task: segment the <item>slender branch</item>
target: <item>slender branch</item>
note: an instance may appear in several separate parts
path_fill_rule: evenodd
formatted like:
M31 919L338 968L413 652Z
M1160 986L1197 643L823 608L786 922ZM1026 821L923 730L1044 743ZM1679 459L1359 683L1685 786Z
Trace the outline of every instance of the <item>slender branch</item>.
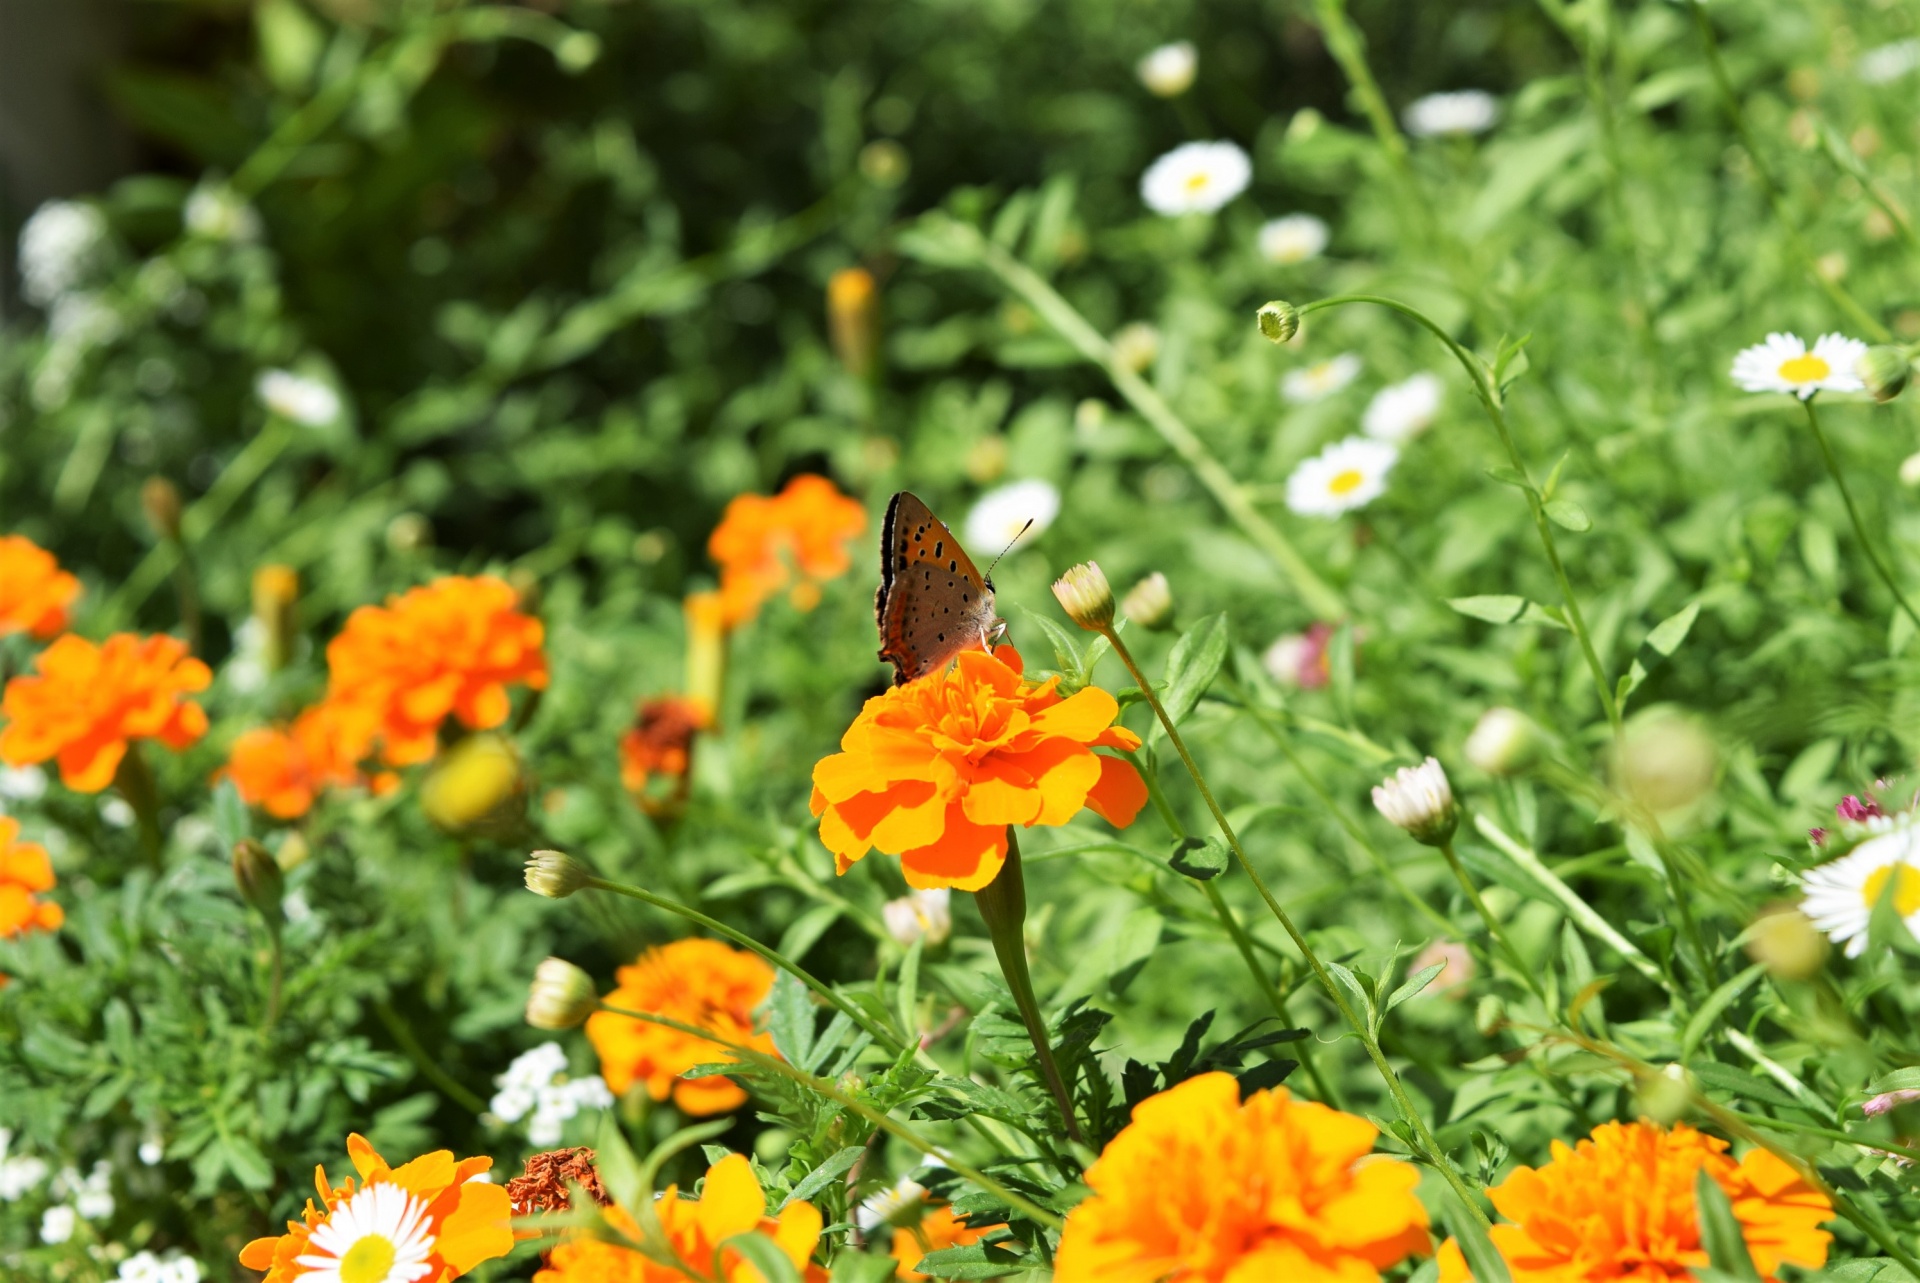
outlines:
M384 999L375 1004L374 1010L391 1036L419 1071L446 1095L476 1116L486 1111L487 1103L480 1096L456 1080L430 1056L395 1009Z
M1899 586L1889 568L1878 553L1852 496L1829 440L1820 423L1812 397L1803 402L1810 427L1821 451L1826 466L1839 491L1856 536L1869 563L1904 611L1916 625L1920 625L1920 616Z
M1450 838L1440 844L1440 849L1462 889L1484 922L1495 944L1529 990L1546 1007L1550 1008L1543 988L1533 969L1525 961L1487 905L1463 865Z

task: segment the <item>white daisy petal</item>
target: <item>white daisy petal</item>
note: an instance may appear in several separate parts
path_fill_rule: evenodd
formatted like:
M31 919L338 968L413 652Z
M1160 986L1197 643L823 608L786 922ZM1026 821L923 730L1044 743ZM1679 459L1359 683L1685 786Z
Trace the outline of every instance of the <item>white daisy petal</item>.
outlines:
M1893 881L1891 895L1909 930L1920 936L1920 826L1903 821L1863 841L1844 857L1807 871L1802 878L1804 896L1801 907L1811 921L1851 958L1860 956L1867 947L1869 926L1874 909Z
M321 427L333 422L340 415L342 404L339 393L324 383L279 368L261 372L256 381L256 395L271 413L306 427Z
M1401 382L1384 387L1373 397L1363 415L1362 425L1365 435L1380 440L1400 444L1418 435L1431 425L1439 410L1444 386L1438 375L1422 371Z
M1730 370L1731 379L1744 390L1757 393L1780 392L1795 395L1806 401L1819 391L1852 392L1865 389L1856 367L1868 349L1864 342L1834 332L1820 336L1810 348L1798 335L1788 332L1772 332L1761 343L1742 350L1735 357Z
M1060 512L1061 496L1057 488L1044 480L1027 479L1008 483L986 493L976 502L966 518L964 532L967 545L976 555L995 556L1012 541L1031 520L1032 528L1027 531L1027 539L1036 538L1050 526Z
M1141 197L1151 210L1165 216L1215 212L1246 189L1252 174L1251 159L1235 142L1188 142L1163 155L1148 168L1141 180Z
M1281 389L1283 397L1294 403L1307 403L1320 400L1345 388L1357 378L1362 368L1361 358L1352 353L1343 353L1313 365L1290 371L1282 378Z
M396 1185L382 1181L369 1185L334 1207L327 1219L313 1230L308 1252L296 1258L296 1264L305 1268L301 1283L416 1283L433 1270L429 1259L435 1245L426 1203Z
M1260 227L1258 238L1259 252L1266 261L1279 265L1290 265L1320 256L1329 244L1330 234L1327 223L1311 214L1295 213L1270 220Z
M1297 514L1332 518L1366 505L1385 491L1388 476L1398 458L1399 450L1391 443L1351 436L1326 448L1318 455L1299 464L1287 481L1286 500L1289 508Z

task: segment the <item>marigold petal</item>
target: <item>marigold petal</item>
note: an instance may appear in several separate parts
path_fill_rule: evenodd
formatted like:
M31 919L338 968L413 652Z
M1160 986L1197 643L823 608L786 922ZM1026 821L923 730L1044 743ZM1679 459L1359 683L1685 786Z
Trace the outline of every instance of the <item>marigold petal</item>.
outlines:
M809 1202L802 1201L788 1204L780 1210L772 1238L797 1269L805 1265L818 1241L824 1224L822 1213Z
M901 853L903 872L909 885L917 889L944 887L975 892L993 881L1004 863L1007 850L1006 829L1001 826L979 826L966 819L960 803L953 803L948 806L944 831L938 842Z
M1090 792L1100 781L1102 774L1101 758L1073 741L1056 740L1049 743L1062 749L1060 760L1048 768L1037 783L1045 803L1035 823L1048 825L1065 824L1086 805Z
M874 827L870 836L873 847L891 854L926 846L939 840L944 829L949 808L947 802L935 793L932 786L901 785L888 795L898 800L886 816ZM917 792L923 795L918 802L910 800Z
M1050 736L1062 736L1087 744L1110 727L1119 714L1118 703L1111 694L1098 686L1089 686L1057 704L1038 713L1033 723L1035 731Z
M720 1074L692 1079L673 1078L669 1090L677 1108L691 1117L707 1117L732 1112L748 1102L748 1093L734 1080ZM718 1060L726 1057L716 1055L708 1059ZM666 1093L662 1093L655 1099L664 1099Z
M1086 806L1116 827L1122 828L1130 826L1150 798L1144 781L1133 764L1124 760L1096 753L1100 768L1100 779L1087 793Z
M757 1227L766 1210L765 1198L748 1158L739 1154L731 1154L710 1166L696 1212L696 1220L710 1241L716 1244L734 1235L749 1232Z
M455 1163L452 1151L439 1150L418 1157L391 1171L385 1179L413 1193L430 1198L453 1183Z
M258 1271L264 1271L270 1268L274 1262L275 1250L280 1240L279 1236L253 1239L239 1253L239 1262L247 1268Z
M68 787L78 792L98 793L111 784L128 747L125 740L116 739L107 742L81 741L61 750L57 759L62 781Z
M482 1182L458 1184L458 1204L440 1225L435 1251L458 1275L466 1273L482 1262L504 1256L513 1249L515 1239L510 1226L512 1212L511 1201L504 1187Z
M1046 800L1031 774L1006 758L994 758L980 764L961 799L963 813L974 824L986 826L1015 824L1030 825L1041 819Z

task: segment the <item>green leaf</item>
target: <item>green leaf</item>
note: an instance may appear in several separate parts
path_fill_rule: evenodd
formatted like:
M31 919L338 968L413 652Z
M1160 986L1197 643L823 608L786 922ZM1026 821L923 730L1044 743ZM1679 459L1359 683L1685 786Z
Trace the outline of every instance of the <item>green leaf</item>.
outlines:
M1504 595L1481 595L1448 599L1447 604L1458 613L1496 624L1505 624L1515 622L1530 603L1523 597Z
M927 1253L913 1268L921 1273L936 1277L955 1279L979 1279L999 1277L1019 1268L1020 1258L994 1245L976 1244Z
M841 906L834 904L821 904L809 909L793 921L782 936L777 952L797 965L811 948L842 913Z
M842 1251L834 1260L829 1283L890 1283L895 1278L897 1263L891 1256L878 1256L865 1253Z
M915 939L910 946L902 963L896 988L895 1003L901 1030L911 1031L915 1029L914 1009L918 1001L919 974L923 951L924 939Z
M1431 965L1412 975L1389 995L1384 1008L1388 1013L1402 1003L1416 996L1422 991L1445 969L1446 963L1442 962Z
M1074 635L1056 621L1041 613L1023 608L1024 616L1045 635L1055 656L1057 670L1063 675L1064 685L1074 690L1084 687L1086 683L1086 667Z
M1745 1242L1742 1229L1725 1192L1703 1166L1696 1176L1696 1201L1700 1227L1701 1244L1707 1251L1713 1268L1745 1283L1762 1283Z
M1473 1283L1512 1283L1511 1274L1505 1261L1493 1244L1480 1220L1469 1213L1456 1197L1443 1198L1442 1208L1443 1218L1452 1232L1472 1275Z
M803 1283L802 1276L778 1244L770 1237L756 1231L749 1231L724 1240L721 1246L731 1249L759 1272L766 1283Z
M1219 876L1227 870L1231 857L1231 851L1224 839L1217 835L1204 838L1189 836L1176 842L1169 864L1174 871L1198 881L1207 881Z
M1701 1085L1710 1089L1782 1107L1805 1111L1805 1103L1797 1100L1772 1082L1719 1062L1703 1060L1689 1066L1689 1070Z
M781 1057L792 1064L812 1069L816 1009L813 995L801 981L784 970L777 973L765 1004L767 1028Z
M212 822L219 842L222 857L229 856L237 843L251 835L250 818L245 804L234 781L227 777L214 789Z
M1176 643L1169 657L1167 669L1167 688L1163 701L1169 719L1177 724L1186 718L1215 679L1228 653L1229 643L1226 616L1223 611L1200 620Z
M809 1201L852 1168L865 1152L864 1144L845 1147L831 1156L799 1182L781 1203L781 1208L797 1202Z
M1762 973L1764 968L1756 963L1719 986L1701 1005L1688 1022L1682 1037L1680 1060L1686 1062L1711 1028L1731 1005Z
M1586 533L1592 529L1592 521L1586 511L1577 503L1562 496L1546 500L1543 506L1546 515L1556 524L1574 533Z
M260 0L253 11L263 67L275 87L290 95L301 95L308 89L325 43L325 28L293 0Z
M1696 600L1658 624L1649 632L1645 644L1663 657L1670 657L1682 643L1688 634L1699 612L1700 603Z

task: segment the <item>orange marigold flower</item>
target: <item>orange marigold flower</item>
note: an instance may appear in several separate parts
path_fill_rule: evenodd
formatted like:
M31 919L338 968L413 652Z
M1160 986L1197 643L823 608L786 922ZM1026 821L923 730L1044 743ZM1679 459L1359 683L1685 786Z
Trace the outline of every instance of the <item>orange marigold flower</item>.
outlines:
M206 665L189 655L185 643L170 636L121 633L99 645L73 634L61 636L34 660L38 676L22 675L8 682L1 705L8 723L0 733L0 760L15 767L56 759L64 784L80 792L99 792L111 782L131 740L153 737L173 749L185 748L206 732L208 721L202 708L182 696L207 688L212 677Z
M1643 1121L1603 1124L1572 1148L1554 1141L1551 1161L1538 1169L1519 1167L1488 1194L1500 1213L1515 1224L1494 1225L1490 1235L1517 1283L1562 1283L1567 1280L1617 1279L1648 1283L1691 1283L1694 1268L1709 1266L1709 1255L1701 1246L1696 1199L1696 1176L1703 1167L1728 1196L1757 1270L1770 1280L1783 1262L1815 1270L1825 1263L1831 1235L1816 1227L1834 1214L1827 1197L1804 1182L1789 1164L1765 1150L1755 1148L1737 1163L1726 1154L1728 1143L1679 1123L1670 1128ZM1460 1249L1449 1239L1439 1253L1441 1283L1463 1283L1471 1277Z
M636 724L622 739L619 746L622 784L635 795L643 794L650 779L660 775L683 783L690 769L695 734L712 724L706 708L701 702L678 696L661 696L639 704Z
M799 475L776 496L740 495L731 500L709 540L708 553L721 567L721 597L728 625L737 626L752 618L765 601L800 578L791 588L791 600L798 609L809 610L819 601L819 583L846 574L852 563L847 545L865 529L866 515L860 503L840 493L829 479L815 475Z
M260 806L278 819L292 819L308 813L319 794L329 787L352 787L366 782L351 755L361 738L341 706L323 702L301 712L289 727L254 727L238 737L230 748L228 765L216 774L216 779L232 778L243 801Z
M378 739L389 766L417 764L433 756L440 724L452 714L470 729L490 729L505 722L511 710L507 687L516 683L543 690L548 680L541 621L517 610L515 589L498 578L454 576L388 599L386 605L358 607L328 648L329 699L359 714L357 757L364 757Z
M473 1179L491 1168L492 1159L478 1156L456 1162L451 1151L439 1150L392 1169L362 1136L349 1136L347 1151L363 1185L358 1190L352 1177L339 1187L330 1186L323 1167L314 1169L319 1206L309 1199L301 1221L287 1221L287 1234L252 1240L239 1254L240 1264L267 1274L262 1283L289 1283L305 1275L327 1272L342 1280L386 1280L398 1266L426 1266L424 1270L402 1275L424 1283L442 1283L462 1276L481 1262L506 1255L513 1246L510 1199L504 1187Z
M770 1035L753 1033L753 1010L765 1000L774 982L774 970L755 955L714 940L685 939L645 951L633 964L617 970L618 987L602 1000L608 1006L657 1015L710 1030L719 1038L771 1055L776 1054ZM678 1075L696 1065L729 1061L734 1058L718 1044L674 1029L601 1010L586 1020L586 1031L600 1058L602 1075L613 1093L621 1094L641 1082L656 1102L671 1098L684 1113L699 1116L725 1113L745 1103L748 1094L732 1079L719 1075L687 1080Z
M774 1218L766 1215L766 1198L746 1157L733 1153L710 1167L698 1200L680 1198L676 1186L668 1186L652 1205L667 1239L653 1247L668 1248L696 1274L656 1261L631 1248L591 1238L575 1238L554 1248L533 1283L680 1283L711 1279L721 1283L767 1283L764 1273L722 1243L741 1234L756 1233L769 1237L807 1283L826 1283L826 1272L809 1261L822 1232L822 1215L808 1202L789 1203ZM608 1210L607 1218L618 1231L637 1242L644 1236L631 1214L617 1207Z
M897 1263L896 1276L911 1283L930 1278L914 1268L927 1253L952 1247L973 1245L991 1232L1006 1227L1001 1223L979 1226L970 1225L964 1217L955 1215L948 1205L931 1207L916 1227L895 1227L892 1234L891 1254Z
M820 839L834 853L841 873L873 849L901 856L907 882L914 887L978 890L991 882L1006 859L1008 825L1061 825L1085 806L1120 828L1130 824L1147 799L1146 788L1130 762L1091 751L1097 746L1133 751L1142 741L1129 730L1113 724L1120 710L1113 696L1094 686L1063 699L1056 677L1038 685L1023 682L1020 656L1008 646L993 653L963 652L953 667L870 698L841 741L842 752L819 761L813 772L812 812L821 818Z
M0 636L24 630L37 639L51 638L66 627L69 607L82 591L76 577L59 569L57 559L22 535L0 536Z
M1217 1072L1199 1075L1142 1102L1085 1176L1094 1193L1070 1213L1057 1255L1056 1283L1249 1283L1253 1280L1284 1280L1288 1283L1368 1283L1384 1269L1429 1248L1426 1212L1414 1193L1420 1177L1411 1163L1371 1154L1377 1129L1365 1120L1312 1102L1295 1101L1284 1088L1257 1092L1243 1101L1233 1076Z
M58 904L37 898L37 893L47 892L56 885L47 851L39 844L19 840L20 823L12 817L0 815L0 939L18 936L34 930L55 930L64 922L64 913Z

